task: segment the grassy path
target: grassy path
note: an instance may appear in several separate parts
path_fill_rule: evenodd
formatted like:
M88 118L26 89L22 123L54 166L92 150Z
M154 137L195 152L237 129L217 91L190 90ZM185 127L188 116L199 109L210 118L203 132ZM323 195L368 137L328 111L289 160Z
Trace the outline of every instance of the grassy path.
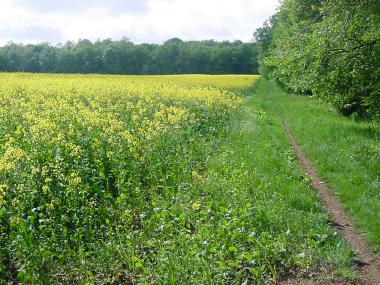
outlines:
M255 96L248 98L240 111L232 118L226 134L215 146L216 153L209 158L205 165L206 172L202 174L200 189L202 198L201 206L210 209L208 220L212 221L213 227L203 227L203 235L208 236L222 248L230 250L229 254L221 255L217 254L209 260L209 269L216 263L221 271L219 275L218 270L204 275L213 276L208 282L223 283L223 274L229 271L227 283L240 284L248 280L248 284L260 284L272 279L281 282L291 276L324 276L323 284L337 284L341 279L336 277L352 277L351 269L352 263L351 252L346 244L335 232L329 224L328 216L321 207L317 194L311 190L309 183L298 163L295 153L283 130L280 118L266 111L262 102L268 96L269 86L259 84Z
M358 146L367 150L373 148L374 155L379 149L376 143L378 129L369 127L364 124L358 125L336 114L331 114L332 110L327 106L309 98L305 98L288 95L271 83L263 81L259 83L257 95L255 99L258 104L269 113L286 121L284 128L291 142L304 169L311 181L313 188L317 190L325 207L338 231L349 243L356 253L360 265L362 265L363 279L365 284L376 284L380 278L379 262L378 257L370 251L364 241L363 236L352 227L351 219L345 213L337 198L319 178L294 137L289 129L288 122L291 122L296 134L304 134L299 138L303 143L308 154L318 153L319 157L327 157L319 167L320 172L330 181L334 182L336 194L340 194L339 190L348 192L349 190L362 193L343 193L347 196L354 195L362 196L360 198L369 202L372 197L376 199L369 204L369 209L360 208L354 201L341 199L348 211L353 208L360 212L350 212L356 220L369 210L373 212L375 216L379 214L377 197L368 195L368 181L364 180L362 184L348 190L344 183L351 175L343 170L351 168L356 170L354 175L357 179L370 177L374 179L373 184L378 181L378 164L379 157L375 157L360 164L356 161L352 164L352 150ZM366 220L356 224L370 232L369 236L374 245L378 248L378 227L379 219L373 222L371 214ZM344 168L334 168L334 152L329 154L327 150L339 152L342 160L348 165ZM314 139L316 143L319 137L320 144L324 145L327 140L330 144L329 148L313 149L318 143L313 144L309 142ZM340 127L341 133L346 135L347 141L342 143L343 139L333 131L335 127ZM365 132L354 132L351 127L355 127ZM330 172L323 171L324 167L330 166ZM347 151L346 156L341 154L342 149ZM357 142L354 146L350 145L353 141ZM321 136L325 136L325 140L321 140ZM363 165L366 169L363 174ZM347 159L348 154L351 159Z
M290 131L287 123L284 123L284 129L296 152L299 161L305 172L311 180L312 187L316 190L327 213L329 214L332 224L337 231L348 243L355 253L356 257L355 262L360 266L361 280L367 284L378 285L380 278L380 266L379 257L373 253L371 251L365 241L362 234L354 227L352 222L343 209L342 204L324 182L319 178L312 165L305 155Z
M260 81L258 88L272 90L264 96L261 91L255 100L266 112L273 115L280 113L286 120L296 140L315 167L317 172L321 177L333 190L340 199L348 213L352 216L357 226L367 234L367 238L374 246L375 250L380 251L380 125L374 126L367 123L356 123L337 114L329 105L323 104L311 98L287 95L277 87L268 82Z

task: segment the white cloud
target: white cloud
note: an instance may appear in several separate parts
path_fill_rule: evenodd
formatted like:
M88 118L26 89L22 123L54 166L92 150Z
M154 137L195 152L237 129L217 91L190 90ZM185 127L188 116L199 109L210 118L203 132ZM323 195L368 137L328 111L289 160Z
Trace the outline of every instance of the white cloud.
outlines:
M59 1L49 0L13 0L13 4L27 9L31 11L35 11L41 13L53 13L51 12L60 13L72 13L79 14L83 11L87 10L91 7L101 8L114 14L133 13L140 13L145 12L149 10L146 0L132 0L128 1L122 0L84 0L80 1L76 0L63 0Z
M95 40L99 38L109 38L118 39L125 36L135 42L160 42L173 37L179 37L185 40L200 40L204 39L227 40L238 39L249 42L255 29L259 27L269 16L273 14L278 4L278 0L139 0L83 0L79 1L69 0L52 1L44 0L0 0L0 44L4 44L11 40L24 43L46 41L55 43L84 38Z

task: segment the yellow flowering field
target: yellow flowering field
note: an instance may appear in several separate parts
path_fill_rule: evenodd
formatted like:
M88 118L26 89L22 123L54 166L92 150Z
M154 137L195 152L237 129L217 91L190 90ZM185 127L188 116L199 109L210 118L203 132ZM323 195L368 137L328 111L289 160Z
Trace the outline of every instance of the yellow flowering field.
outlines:
M191 231L188 215L201 207L202 203L184 198L200 178L205 158L212 148L212 141L223 134L225 123L244 98L238 92L252 86L259 76L239 75L207 76L201 75L147 76L71 75L58 75L15 73L0 73L0 280L17 280L21 282L80 283L129 278L124 271L128 269L141 282L157 282L158 275L157 263L170 264L165 256L175 245L176 236L185 228ZM168 204L165 211L160 211L163 201ZM158 221L166 220L161 229Z

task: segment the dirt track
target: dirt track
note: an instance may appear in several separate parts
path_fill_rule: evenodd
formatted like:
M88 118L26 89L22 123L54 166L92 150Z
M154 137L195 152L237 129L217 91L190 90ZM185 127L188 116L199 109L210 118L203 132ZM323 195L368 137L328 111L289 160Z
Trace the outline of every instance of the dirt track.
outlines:
M345 212L341 204L333 193L324 182L320 179L298 144L291 133L287 124L284 122L284 129L288 137L291 142L302 167L311 180L312 187L317 191L326 211L330 217L332 225L336 230L348 243L356 254L356 261L358 268L360 279L356 284L380 285L380 257L372 251L365 241L362 234L354 228L352 221ZM319 284L318 282L314 282L311 280L299 283L300 282L294 280L293 283L281 283L284 284ZM343 284L341 283L329 283L332 284Z

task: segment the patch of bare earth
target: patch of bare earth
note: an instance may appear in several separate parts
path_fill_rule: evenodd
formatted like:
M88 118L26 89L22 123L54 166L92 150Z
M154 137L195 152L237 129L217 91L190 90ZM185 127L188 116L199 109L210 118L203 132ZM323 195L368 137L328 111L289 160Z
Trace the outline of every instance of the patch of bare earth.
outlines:
M346 281L334 276L332 273L326 273L318 272L320 273L313 274L309 276L301 277L289 278L282 280L279 281L278 284L285 285L356 285L358 284L363 285L366 283L358 283L358 281Z
M285 122L284 127L285 132L292 144L298 159L305 172L310 178L312 187L316 190L325 209L330 217L332 225L336 230L348 243L354 252L356 257L355 261L358 269L359 279L351 282L336 279L333 275L327 272L323 273L317 273L313 276L296 278L279 281L279 284L351 284L380 285L380 257L372 251L365 241L363 234L356 230L351 220L345 212L341 204L334 194L323 181L319 178L312 165L303 152L291 133L287 124Z

